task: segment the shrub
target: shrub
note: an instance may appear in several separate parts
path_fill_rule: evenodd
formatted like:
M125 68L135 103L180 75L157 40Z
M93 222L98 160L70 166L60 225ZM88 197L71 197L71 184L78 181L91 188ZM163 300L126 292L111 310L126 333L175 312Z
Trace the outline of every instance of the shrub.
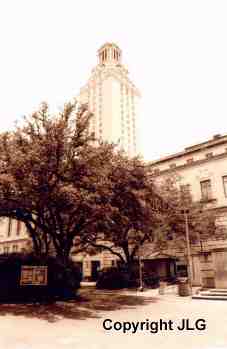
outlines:
M160 284L160 279L158 275L154 273L147 273L143 275L143 278L144 286L151 288L158 288Z
M0 259L0 280L1 284L0 293L0 301L48 301L57 299L70 298L75 296L75 292L79 288L81 279L81 274L79 270L71 260L65 265L60 260L55 257L47 256L42 256L38 257L34 255L13 254L8 256L2 256ZM46 286L42 285L20 285L21 268L23 265L30 266L48 266L48 281Z
M99 289L119 289L128 287L129 283L129 277L127 273L127 272L122 269L115 267L112 267L108 268L104 268L104 269L100 271L96 286Z
M131 288L140 287L139 269L139 265L135 264L131 267L130 274L128 271L127 267L125 266L112 267L101 270L96 284L96 287L100 289L112 289ZM143 272L143 285L146 287L155 288L159 287L160 279L158 275L152 272L152 273L147 272Z
M177 277L175 276L171 276L167 278L167 282L171 284L176 284L177 282Z

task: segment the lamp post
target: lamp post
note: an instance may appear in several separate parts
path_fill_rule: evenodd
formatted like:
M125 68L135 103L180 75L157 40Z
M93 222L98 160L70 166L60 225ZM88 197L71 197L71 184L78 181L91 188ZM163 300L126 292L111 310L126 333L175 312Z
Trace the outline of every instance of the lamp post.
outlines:
M141 292L143 292L143 272L142 267L143 269L143 264L141 260L140 247L138 251L139 263L139 279L140 283L139 290Z
M192 295L192 277L191 266L192 262L191 255L190 243L189 234L188 215L189 211L187 210L183 210L184 217L185 221L185 229L186 237L187 255L187 267L188 277L189 285L191 293Z

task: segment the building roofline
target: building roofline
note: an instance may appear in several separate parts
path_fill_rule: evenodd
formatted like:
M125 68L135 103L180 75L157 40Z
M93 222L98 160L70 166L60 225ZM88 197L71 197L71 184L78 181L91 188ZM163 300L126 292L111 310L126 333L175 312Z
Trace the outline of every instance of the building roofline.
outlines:
M210 139L207 141L193 145L193 146L186 147L185 150L174 154L163 157L157 160L151 161L150 165L157 165L165 162L170 160L186 156L198 152L202 150L208 149L218 145L227 144L227 134L226 134L222 136L220 135L214 135L212 139Z
M212 159L214 161L227 157L227 152L225 152L220 154L212 156L212 158L210 159L206 158L197 160L190 163L185 163L177 166L173 168L167 168L162 170L155 176L158 177L163 174L170 173L175 173L177 174L179 170L183 170L186 168L197 166L202 164L208 162Z

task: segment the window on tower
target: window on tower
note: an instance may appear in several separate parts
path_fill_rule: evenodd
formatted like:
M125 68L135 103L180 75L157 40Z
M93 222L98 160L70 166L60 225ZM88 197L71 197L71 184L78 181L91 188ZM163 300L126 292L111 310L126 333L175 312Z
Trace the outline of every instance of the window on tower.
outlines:
M17 235L20 235L21 227L21 221L17 221L16 232Z
M12 227L12 218L8 218L8 235L7 233L8 237L11 235Z

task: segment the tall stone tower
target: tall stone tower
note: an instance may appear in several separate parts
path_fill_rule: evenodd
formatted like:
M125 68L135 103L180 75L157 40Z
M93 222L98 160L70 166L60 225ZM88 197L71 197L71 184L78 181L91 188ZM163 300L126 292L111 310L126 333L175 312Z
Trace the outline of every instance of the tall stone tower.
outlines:
M128 71L122 64L122 52L116 44L112 43L105 43L98 51L98 64L92 71L91 75L86 85L80 90L79 101L82 103L87 103L91 112L95 115L91 121L90 130L95 133L96 137L106 141L115 143L125 150L128 155L132 156L137 154L139 150L138 129L138 101L140 94L138 90L128 77Z

